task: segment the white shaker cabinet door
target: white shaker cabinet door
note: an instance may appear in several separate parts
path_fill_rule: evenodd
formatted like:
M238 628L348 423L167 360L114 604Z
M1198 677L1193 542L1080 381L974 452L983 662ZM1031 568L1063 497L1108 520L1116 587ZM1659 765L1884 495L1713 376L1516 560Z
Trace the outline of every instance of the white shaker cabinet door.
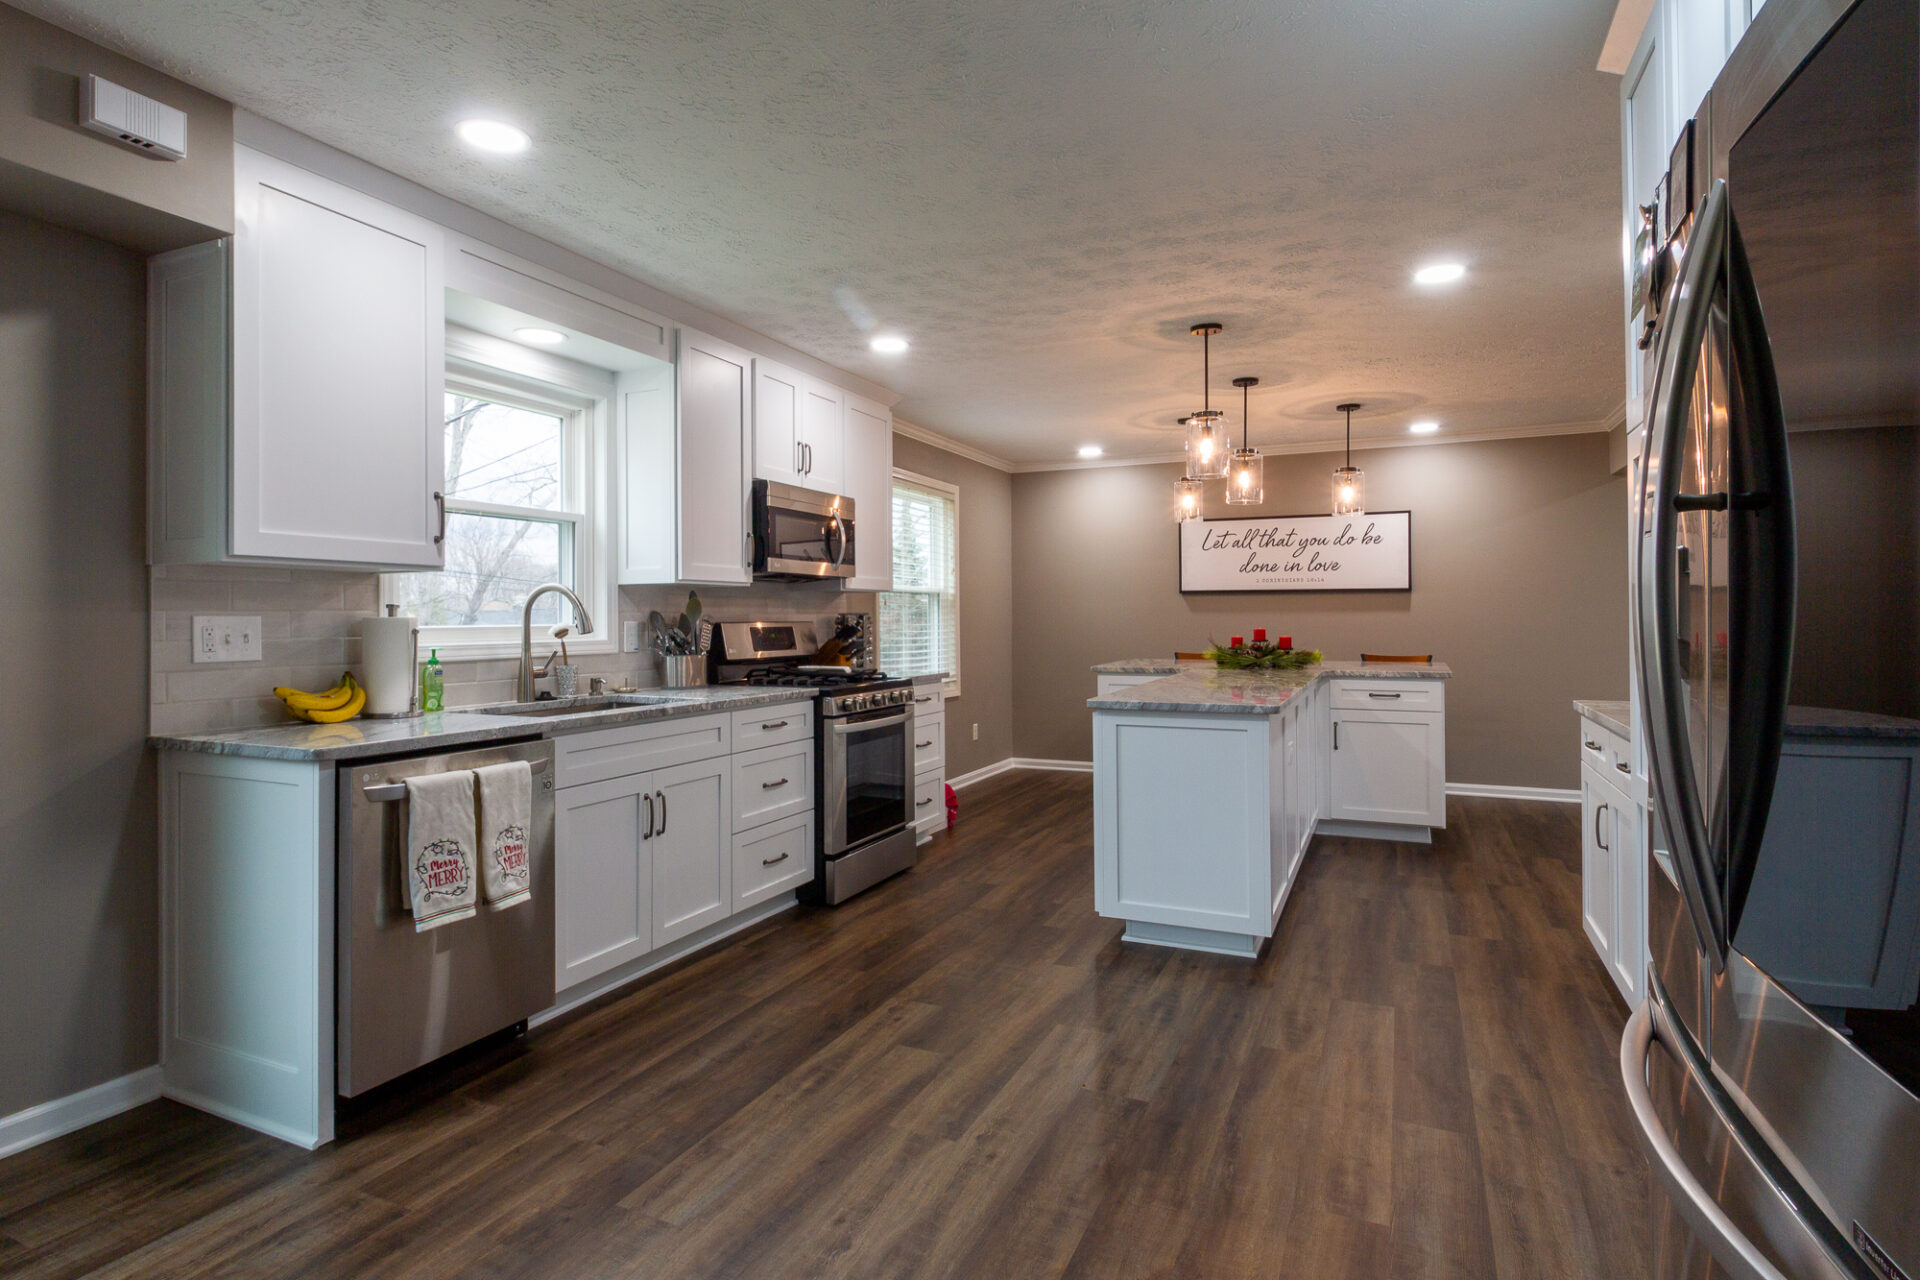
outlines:
M651 774L638 774L559 790L555 802L556 990L563 990L644 954L653 948L652 879L648 803L652 793Z
M1581 767L1582 822L1582 921L1584 930L1600 958L1612 974L1617 922L1617 885L1614 792L1590 766Z
M753 361L753 477L808 488L804 475L803 419L806 382L800 374L776 362L756 357Z
M232 552L237 556L436 568L442 563L444 316L442 231L432 224L262 154L237 147L233 297Z
M801 401L802 417L801 437L804 468L801 483L806 488L832 494L846 493L846 472L843 412L843 393L837 388L816 379L808 379Z
M678 535L680 579L685 582L743 585L751 580L748 550L749 451L752 434L752 359L745 351L684 328L679 333L678 372Z
M1335 710L1332 715L1331 774L1331 817L1337 820L1441 827L1445 825L1444 774L1444 717L1438 714Z
M845 492L855 503L856 574L845 583L848 590L886 591L892 589L892 485L893 477L892 426L890 410L875 402L848 394L844 414Z
M657 770L651 776L656 808L656 825L651 843L653 878L654 944L660 947L725 918L732 911L732 847L731 760L725 757Z

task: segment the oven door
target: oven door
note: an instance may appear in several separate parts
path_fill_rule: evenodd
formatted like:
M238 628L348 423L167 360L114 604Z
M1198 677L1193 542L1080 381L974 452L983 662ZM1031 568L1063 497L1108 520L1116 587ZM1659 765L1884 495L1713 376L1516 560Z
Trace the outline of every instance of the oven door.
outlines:
M821 809L822 854L830 860L904 831L910 821L912 802L911 744L908 737L912 713L895 707L850 716L822 718Z
M828 579L852 577L856 572L854 511L852 499L758 480L754 486L754 572L757 577L781 579Z

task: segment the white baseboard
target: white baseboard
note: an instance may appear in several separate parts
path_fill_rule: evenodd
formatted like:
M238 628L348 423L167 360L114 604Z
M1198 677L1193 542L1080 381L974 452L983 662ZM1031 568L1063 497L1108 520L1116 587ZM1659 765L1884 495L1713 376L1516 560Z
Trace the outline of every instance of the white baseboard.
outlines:
M967 773L946 779L946 784L957 790L1013 770L1017 767L1014 758L1007 758Z
M1473 797L1514 799L1569 803L1580 803L1582 798L1578 789L1573 790L1490 784L1450 783L1445 786L1446 795Z
M161 1069L156 1065L0 1118L0 1159L154 1100L161 1096Z
M662 967L797 906L797 894L789 891L649 954L557 993L556 1004L528 1018L529 1028L534 1028L561 1016L626 985Z
M1086 773L1094 771L1092 761L1084 761L1015 757L1010 760L1010 767L1018 769L1031 769Z

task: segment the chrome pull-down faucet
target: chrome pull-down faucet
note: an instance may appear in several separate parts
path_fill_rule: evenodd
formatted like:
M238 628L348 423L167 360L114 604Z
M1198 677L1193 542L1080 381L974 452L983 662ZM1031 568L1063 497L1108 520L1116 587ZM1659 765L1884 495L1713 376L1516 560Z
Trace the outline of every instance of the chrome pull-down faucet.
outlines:
M554 582L538 586L529 593L523 607L517 701L526 702L535 700L535 680L548 674L551 662L536 668L533 662L531 644L531 615L535 602L543 595L550 592L558 592L564 595L572 604L580 633L589 633L594 629L588 610L576 594L564 584Z

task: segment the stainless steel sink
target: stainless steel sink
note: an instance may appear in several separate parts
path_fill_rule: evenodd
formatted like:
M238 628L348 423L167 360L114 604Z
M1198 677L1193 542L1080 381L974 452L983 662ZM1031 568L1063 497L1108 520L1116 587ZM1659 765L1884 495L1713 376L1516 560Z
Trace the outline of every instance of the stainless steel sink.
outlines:
M688 699L646 695L601 695L492 705L471 708L479 714L543 718L602 712L610 712L657 705L678 705L688 703Z

